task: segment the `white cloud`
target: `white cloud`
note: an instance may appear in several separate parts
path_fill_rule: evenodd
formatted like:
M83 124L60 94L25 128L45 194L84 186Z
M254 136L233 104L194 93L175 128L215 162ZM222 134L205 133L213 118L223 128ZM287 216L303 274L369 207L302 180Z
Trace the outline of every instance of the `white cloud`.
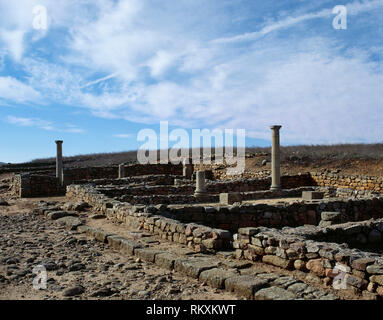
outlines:
M14 78L10 77L0 77L0 103L6 103L7 100L9 100L20 103L26 103L35 102L41 100L41 94L32 87Z
M84 133L85 131L86 130L82 129L75 125L71 124L67 124L60 128L61 127L56 127L56 126L53 122L44 120L37 118L16 117L10 115L5 118L6 123L7 122L18 126L27 127L33 127L49 131L63 132L72 133Z
M89 109L93 115L109 119L121 119L148 124L168 120L173 125L189 128L219 127L224 128L246 128L250 137L269 138L269 124L282 123L282 141L307 143L380 140L379 128L383 120L380 111L383 106L380 98L383 68L370 60L371 51L368 46L346 51L347 45L330 37L314 37L311 32L302 32L283 39L274 31L286 29L315 19L332 16L332 7L311 12L295 11L285 18L259 20L265 22L258 31L229 36L227 32L211 31L201 10L191 17L190 12L182 11L183 0L173 5L169 2L155 8L150 6L151 1L130 1L86 0L80 5L78 1L58 2L47 0L48 13L51 21L50 26L66 29L66 36L60 39L59 47L64 49L52 59L38 58L33 54L24 57L31 40L25 41L30 25L16 22L14 29L10 19L2 24L2 40L27 75L25 83L10 77L0 77L0 101L33 102L41 100ZM366 12L373 14L372 9L381 7L383 1L353 2L347 5L350 15ZM13 10L11 16L17 21L25 17L26 9L19 16ZM65 127L60 130L81 131L78 127ZM381 54L381 48L375 46L375 53ZM6 37L15 31L16 37ZM215 27L221 31L221 23ZM331 28L331 18L327 25ZM121 139L127 134L120 134Z
M37 118L27 118L21 117L7 116L6 119L7 122L13 124L20 126L29 127L35 127L50 131L54 129L51 122L42 120Z

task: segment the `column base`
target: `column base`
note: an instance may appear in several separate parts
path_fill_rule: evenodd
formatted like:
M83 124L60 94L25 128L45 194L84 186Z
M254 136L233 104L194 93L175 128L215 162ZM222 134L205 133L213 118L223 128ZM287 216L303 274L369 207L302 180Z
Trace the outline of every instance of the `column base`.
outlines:
M281 187L279 186L271 186L270 189L270 191L280 191L281 189Z

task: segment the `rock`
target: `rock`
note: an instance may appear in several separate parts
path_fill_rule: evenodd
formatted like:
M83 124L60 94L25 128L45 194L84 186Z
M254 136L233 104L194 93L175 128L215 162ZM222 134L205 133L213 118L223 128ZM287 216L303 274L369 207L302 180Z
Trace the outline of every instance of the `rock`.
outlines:
M369 265L366 267L366 271L370 274L374 274L383 275L383 265L372 264L374 265Z
M199 280L205 282L214 288L223 289L224 287L225 280L229 278L237 275L235 272L221 269L217 268L212 269L201 272L200 277L199 275Z
M376 289L376 293L380 296L383 297L383 287L382 286L378 286Z
M69 216L65 216L67 217L60 218L55 221L56 224L60 225L64 225L67 229L72 230L76 230L78 226L82 226L82 222L80 218Z
M302 260L298 260L300 259L294 261L294 267L296 270L305 271L306 269L306 263Z
M253 276L247 275L242 275L240 276L236 276L229 278L225 280L225 287L227 291L236 293L237 294L249 298L253 297L254 293L259 290L267 286L269 281L257 278Z
M174 266L174 270L175 270L188 275L194 278L198 278L201 272L210 269L214 268L218 266L218 260L217 262L215 258L210 259L202 258L191 258L187 259L179 259L175 261Z
M321 216L322 221L340 221L341 215L341 213L339 212L323 212L322 211Z
M110 233L98 228L89 227L86 231L87 235L88 235L103 243L107 243L107 239L108 237L113 235L114 234Z
M140 243L132 240L126 239L121 239L120 244L120 249L122 253L126 253L130 255L133 255L135 250L138 249L145 247Z
M295 294L284 289L277 287L273 286L275 287L265 288L258 291L254 294L254 298L257 300L291 300L297 297L296 296Z
M136 249L134 252L134 254L144 261L150 262L153 263L155 262L155 257L157 254L164 253L164 251L161 251L153 249L148 248L144 248L142 249Z
M68 269L70 272L84 270L86 268L84 264L80 263L75 263L71 265L68 268Z
M367 288L368 282L368 281L351 274L347 274L346 273L345 278L347 284L362 290Z
M309 260L306 264L306 268L315 274L319 276L324 276L325 274L325 269L322 263L322 259L311 259L313 260Z
M52 220L56 220L64 217L71 216L76 216L77 214L70 213L66 211L55 211L48 213L47 218L51 219Z
M160 253L155 256L155 264L161 267L166 269L171 270L174 268L174 263L178 257L176 255L169 253Z
M353 260L351 264L351 267L357 270L363 271L366 270L367 266L370 264L374 263L375 261L374 259L366 258L361 258L359 259Z
M363 292L362 290L362 296L363 300L378 300L378 294L370 292L364 290Z
M56 263L52 262L46 262L48 263L44 263L43 266L45 267L46 271L53 271L58 269L58 267Z
M97 290L93 292L90 296L93 297L106 297L110 296L116 292L113 291L109 288L103 288L98 290Z
M370 282L376 283L377 284L381 286L383 286L383 275L374 275L369 278Z
M291 269L293 265L293 261L292 260L288 260L272 255L266 255L262 257L262 261L265 263L271 264L285 269Z
M76 286L69 288L65 290L64 289L63 296L65 297L69 297L73 296L80 295L85 292L85 288L81 286Z
M322 228L328 227L334 224L334 222L332 221L327 221L321 220L318 226Z

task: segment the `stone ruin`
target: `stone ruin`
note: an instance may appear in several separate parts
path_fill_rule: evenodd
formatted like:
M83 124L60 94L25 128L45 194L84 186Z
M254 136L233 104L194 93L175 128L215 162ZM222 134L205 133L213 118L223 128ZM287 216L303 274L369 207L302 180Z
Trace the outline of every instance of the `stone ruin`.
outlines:
M167 241L184 245L198 252L212 254L225 252L236 259L254 262L259 262L288 270L298 270L320 279L327 285L334 284L341 274L346 287L364 296L379 299L383 294L383 258L381 254L383 246L383 177L348 176L315 172L281 176L279 153L279 126L272 126L272 177L248 179L219 180L214 177L214 172L202 171L185 160L181 165L166 164L146 165L124 165L104 167L65 169L62 164L62 141L57 141L57 162L56 175L49 173L23 173L13 177L13 192L21 197L65 195L72 200L86 202L97 212L113 222L126 225L155 235Z

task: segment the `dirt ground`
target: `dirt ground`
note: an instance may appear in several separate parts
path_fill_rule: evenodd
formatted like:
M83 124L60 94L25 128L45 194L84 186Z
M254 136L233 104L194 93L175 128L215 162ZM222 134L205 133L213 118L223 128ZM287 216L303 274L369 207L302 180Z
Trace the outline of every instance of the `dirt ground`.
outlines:
M331 172L338 172L339 174L350 175L381 176L383 176L383 159L363 159L359 160L351 159L336 160L329 159L325 160L311 160L306 162L304 161L281 161L281 175L291 175L308 172L322 172L326 171ZM270 156L258 156L250 158L246 158L245 176L248 174L260 173L263 171L271 171L271 166L269 161L266 165L262 165L263 160L270 161ZM226 169L221 169L217 171L223 171Z

